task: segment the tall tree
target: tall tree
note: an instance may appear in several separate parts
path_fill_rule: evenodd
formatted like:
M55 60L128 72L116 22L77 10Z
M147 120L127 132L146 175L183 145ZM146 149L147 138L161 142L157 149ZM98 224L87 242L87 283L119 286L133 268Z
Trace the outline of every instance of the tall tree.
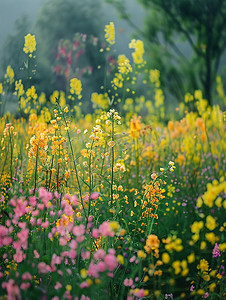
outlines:
M164 82L173 93L180 91L185 92L193 89L200 88L204 91L204 95L211 105L212 99L213 89L221 58L226 48L226 0L137 0L143 4L147 13L145 28L141 33L150 46L150 53L152 59L159 63L165 77ZM121 17L128 20L132 26L136 27L135 23L126 12L125 1L111 0L107 0L116 6L120 12ZM189 55L184 49L190 47L192 55ZM180 42L184 40L184 46ZM187 80L183 75L187 74Z
M35 28L37 33L38 43L37 60L38 58L37 71L41 82L51 84L49 88L45 86L45 90L49 90L50 93L55 88L59 88L55 79L52 68L55 62L58 49L59 41L62 39L72 40L75 34L79 32L84 34L91 35L99 38L103 35L104 29L104 22L102 19L99 0L82 0L84 1L76 0L48 0L43 5L38 15ZM93 76L89 79L89 85L93 86L95 82L100 82L102 73L97 71L97 66L101 63L98 50L96 54L87 47L84 55L87 60L89 65L93 66L94 70Z

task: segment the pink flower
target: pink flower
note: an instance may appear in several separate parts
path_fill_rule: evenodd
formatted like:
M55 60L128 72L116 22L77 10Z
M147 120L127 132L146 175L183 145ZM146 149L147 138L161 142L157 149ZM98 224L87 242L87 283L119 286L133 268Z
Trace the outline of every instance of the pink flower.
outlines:
M90 196L91 199L94 200L98 199L99 195L99 193L97 192L93 192Z
M32 207L36 206L37 203L36 198L35 196L31 196L30 198L29 196L29 202Z
M88 296L82 295L80 300L90 300L90 298ZM76 300L75 298L74 300Z
M16 249L16 254L14 254L14 257L13 255L15 261L18 263L22 262L23 260L26 256L20 249Z
M80 286L82 289L87 288L89 287L88 283L85 281L81 283Z
M25 272L22 276L22 280L30 280L31 281L32 280L32 276L29 272Z
M216 242L212 252L212 256L215 258L219 256L220 257L221 256L219 247L217 243Z
M86 252L82 252L81 255L84 261L85 260L90 258L90 252L88 251L84 251Z
M61 246L65 246L67 243L67 239L64 237L60 237L59 239L59 243Z
M99 230L95 228L94 228L92 232L92 234L95 239L99 238Z
M76 249L78 245L78 244L74 238L73 241L72 239L69 245L71 249Z
M41 262L38 264L38 267L39 273L45 273L43 274L47 273L51 271L51 267L46 264L47 263Z
M47 220L41 224L41 227L46 228L48 228L49 224L48 220Z
M191 285L190 290L191 292L195 290L195 286L193 285Z
M30 287L30 283L29 282L27 283L23 282L22 284L21 282L20 288L23 290L25 290L29 288Z
M104 262L100 261L97 263L97 268L98 272L104 272L106 270L106 266Z
M99 227L99 232L104 236L109 236L113 237L114 235L114 233L111 228L109 223L106 221L102 223Z
M136 257L137 256L132 256L129 261L131 263L135 261Z
M32 212L32 216L34 217L39 215L39 210L38 209L33 211Z
M44 207L44 204L40 203L37 205L37 207L38 209L42 211L43 211Z
M82 224L78 226L75 226L73 227L72 232L75 236L80 236L84 235L85 231L85 226Z
M35 250L33 250L33 251L35 258L39 259L38 258L40 257L39 253Z
M98 278L99 276L98 272L97 265L95 265L93 261L91 261L88 269L88 275L94 277L94 278Z
M100 259L104 259L105 255L105 251L102 249L98 249L94 254L94 259L96 260Z
M69 252L69 257L72 259L76 258L77 253L76 252L74 249L71 249Z
M128 286L132 286L133 282L134 281L130 278L128 279L127 277L124 281L124 285L128 287Z
M17 285L16 286L14 281L15 280L11 279L7 282L3 282L2 284L2 288L6 289L7 293L7 300L10 300L21 299L19 287Z
M54 287L56 290L60 289L62 286L62 284L58 282L57 282Z
M115 256L111 254L107 254L104 259L104 261L107 266L109 270L109 271L113 271L117 266L118 264L117 260Z

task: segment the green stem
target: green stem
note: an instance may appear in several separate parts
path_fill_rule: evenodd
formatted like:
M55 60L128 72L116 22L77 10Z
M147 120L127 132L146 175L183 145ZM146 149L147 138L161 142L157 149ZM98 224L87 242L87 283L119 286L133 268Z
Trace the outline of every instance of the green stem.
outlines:
M39 146L37 146L36 158L35 171L35 181L33 195L35 195L36 188L37 182L37 172L38 160Z
M113 204L113 190L114 174L114 170L113 172L114 166L114 144L111 149L111 208ZM114 142L114 116L112 116L112 132L111 139L112 137L112 142Z
M80 198L81 204L83 208L85 216L86 218L86 215L85 208L83 203L81 187L80 183L79 178L77 167L75 161L75 157L72 145L70 135L69 130L68 128L67 133L68 139L70 147L71 153L73 160L73 162L75 173L78 186ZM58 106L63 117L64 123L65 123L65 127L68 127L67 124L64 112L63 111L60 106L58 99L56 97L56 102Z

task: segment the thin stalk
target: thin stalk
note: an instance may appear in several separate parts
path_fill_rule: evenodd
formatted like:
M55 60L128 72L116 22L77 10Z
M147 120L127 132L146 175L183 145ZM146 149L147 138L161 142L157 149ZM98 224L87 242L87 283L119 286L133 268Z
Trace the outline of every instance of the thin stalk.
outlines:
M9 129L10 146L11 149L10 154L10 174L11 184L12 182L12 176L13 170L12 172L13 157L13 142L11 134L11 129Z
M113 172L114 166L114 144L111 149L111 206L112 208L113 200L113 190L114 174L114 170ZM111 137L113 143L114 141L114 116L112 116L112 133Z
M138 138L136 138L135 143L136 151L135 149L136 153L136 183L138 189L139 174L139 143Z
M52 159L50 168L50 172L49 185L48 190L50 191L51 186L52 172L53 163L54 159L54 155L52 155Z
M85 208L83 203L81 187L80 183L79 178L77 167L75 161L75 157L71 141L69 130L67 130L67 134L70 147L71 153L73 160L73 162L75 173L78 186L79 192L81 203L82 206L84 211L85 216L86 218L86 215ZM60 110L63 117L64 123L65 123L65 127L67 127L67 124L64 112L63 111L60 106L58 99L56 97L56 102Z
M37 168L38 164L38 160L39 146L37 146L36 158L35 171L35 181L33 195L35 195L36 188L37 182L37 170L38 166Z
M59 194L59 173L60 169L60 165L58 162L57 169L57 177L56 175L57 179L56 177L57 181L57 191Z
M9 149L8 150L6 153L5 159L3 164L3 168L1 174L0 179L0 181L3 175L6 163L8 155Z
M91 204L91 200L90 196L92 191L92 174L91 170L92 154L92 150L93 142L92 140L91 149L90 147L89 163L88 168L89 166L89 196L88 211L87 215L89 218ZM88 219L87 217L86 224L86 228L88 223Z

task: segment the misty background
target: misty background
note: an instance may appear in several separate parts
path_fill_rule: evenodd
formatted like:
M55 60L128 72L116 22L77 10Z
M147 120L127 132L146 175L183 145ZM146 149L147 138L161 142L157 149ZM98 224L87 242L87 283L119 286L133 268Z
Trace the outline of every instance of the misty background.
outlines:
M157 7L152 6L152 0L124 0L120 1L112 0L0 0L0 17L1 21L0 42L0 81L3 80L7 65L11 65L15 73L15 80L22 79L26 89L29 85L34 84L39 94L44 91L48 98L55 89L66 91L69 78L64 74L57 74L56 70L58 62L57 58L60 44L69 48L75 41L75 33L78 32L97 37L98 41L96 48L91 44L84 46L84 53L77 68L82 70L92 66L92 76L85 74L82 80L84 88L84 97L89 99L92 92L101 92L100 87L103 83L104 73L104 68L99 70L99 66L104 66L106 62L106 54L101 54L99 50L105 42L104 35L104 26L113 20L115 27L115 37L116 41L112 53L112 61L116 61L118 54L124 54L131 59L131 50L128 45L133 37L144 41L147 64L147 69L156 68L160 70L161 76L161 84L168 103L184 101L184 95L188 92L192 93L197 89L203 90L205 95L211 104L212 96L216 92L215 83L216 75L220 72L224 81L226 77L225 67L226 63L226 56L225 51L217 54L220 47L224 50L225 35L226 29L222 28L222 34L217 42L216 47L212 47L212 64L216 59L218 66L211 76L211 81L207 81L208 75L204 52L205 44L208 39L208 12L204 11L205 0L200 1L200 7L193 2L190 12L195 11L206 23L200 25L206 34L200 34L199 29L193 32L193 18L198 15L189 15L189 10L186 6L189 1L181 1L186 5L180 8L180 1L175 2L171 0L171 7L178 5L175 9L180 9L178 15L178 21L184 23L196 47L204 47L202 51L194 52L190 43L176 25L174 21L170 23L167 12L161 11L161 6ZM35 34L37 45L36 57L32 67L36 71L32 75L32 79L26 87L26 76L23 63L28 59L23 52L24 36L29 33ZM125 20L119 18L119 14L124 12L120 7L125 4L126 12L129 16L130 24ZM115 5L107 3L109 1L119 3L118 12ZM218 28L217 26L212 37L217 36ZM216 18L219 12L216 4ZM224 25L224 15L222 21Z

